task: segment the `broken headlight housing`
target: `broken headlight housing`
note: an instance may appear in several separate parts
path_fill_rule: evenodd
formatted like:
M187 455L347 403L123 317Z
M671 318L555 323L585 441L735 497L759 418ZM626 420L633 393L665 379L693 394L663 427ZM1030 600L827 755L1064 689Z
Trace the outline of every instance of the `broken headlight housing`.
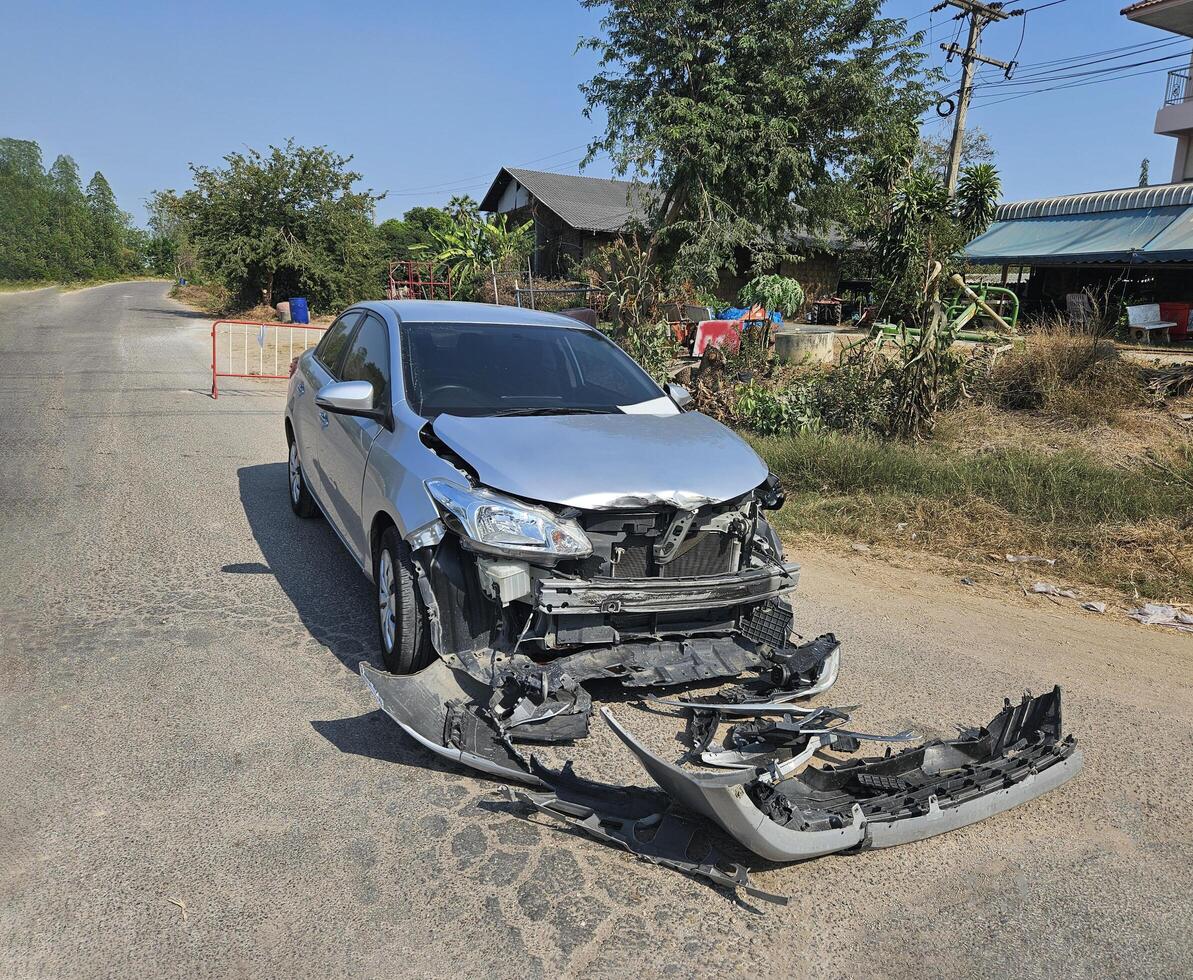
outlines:
M549 510L478 488L466 488L445 480L433 480L426 483L428 492L454 521L453 528L478 550L499 555L532 559L536 557L579 558L592 554L592 544L576 521L560 517Z

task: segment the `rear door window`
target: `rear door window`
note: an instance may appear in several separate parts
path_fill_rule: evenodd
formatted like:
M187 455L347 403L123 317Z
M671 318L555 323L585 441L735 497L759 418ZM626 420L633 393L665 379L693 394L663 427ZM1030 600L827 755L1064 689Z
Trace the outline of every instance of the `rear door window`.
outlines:
M316 348L315 357L334 379L339 379L340 363L353 330L363 315L360 311L350 311L337 319L326 332Z
M374 408L387 405L390 394L390 376L388 331L384 323L372 314L367 314L351 343L340 370L340 381L367 381L372 384L374 393Z

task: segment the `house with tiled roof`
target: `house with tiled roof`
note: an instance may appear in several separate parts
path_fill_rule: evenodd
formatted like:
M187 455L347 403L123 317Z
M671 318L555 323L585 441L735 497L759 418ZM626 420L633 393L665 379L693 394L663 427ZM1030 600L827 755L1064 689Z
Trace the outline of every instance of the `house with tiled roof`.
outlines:
M480 204L483 211L508 215L512 223L535 222L535 250L532 262L536 275L555 277L566 275L574 263L646 220L651 197L656 192L651 185L638 182L502 167ZM840 282L839 253L847 244L840 234L834 231L825 236L801 235L795 247L803 256L799 262L785 262L779 271L800 281L809 300L834 295ZM749 255L743 250L734 269L724 270L717 293L731 301L749 276Z

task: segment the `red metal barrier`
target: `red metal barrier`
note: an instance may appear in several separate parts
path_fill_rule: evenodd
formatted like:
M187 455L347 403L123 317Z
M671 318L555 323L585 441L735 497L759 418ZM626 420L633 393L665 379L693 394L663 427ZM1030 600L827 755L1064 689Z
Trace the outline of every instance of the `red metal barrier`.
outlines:
M289 367L295 356L318 343L325 327L302 324L268 323L259 321L217 320L212 323L212 399L218 398L218 377L257 379L285 379L289 377ZM223 358L227 370L220 370L221 338L223 338ZM255 333L249 334L250 327L258 328ZM304 331L300 337L296 338L295 331ZM255 359L257 371L251 371ZM250 349L254 343L256 347L255 353Z
M436 292L445 293L448 300L453 298L453 289L450 268L441 269L434 261L392 260L389 264L386 298L390 300L403 299L437 299Z

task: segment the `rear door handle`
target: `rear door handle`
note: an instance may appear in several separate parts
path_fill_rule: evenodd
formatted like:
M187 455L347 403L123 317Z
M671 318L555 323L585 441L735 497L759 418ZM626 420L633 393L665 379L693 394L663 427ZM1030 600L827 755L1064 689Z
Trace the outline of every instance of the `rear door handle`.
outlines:
M322 426L325 430L329 425L329 418L328 414L324 411L319 411L319 418Z

